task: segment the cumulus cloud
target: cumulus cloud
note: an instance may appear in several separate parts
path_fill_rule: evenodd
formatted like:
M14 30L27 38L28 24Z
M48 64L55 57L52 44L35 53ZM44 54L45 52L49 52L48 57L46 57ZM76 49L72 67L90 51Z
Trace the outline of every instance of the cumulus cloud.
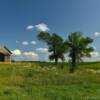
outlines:
M44 31L42 32L49 31L50 30L47 24L43 23L42 23L35 25L31 25L27 26L27 30L31 30L35 29L39 31Z
M23 55L25 56L29 56L27 57L31 56L33 60L34 59L37 59L38 58L38 54L34 52L30 51L28 52L24 52Z
M34 61L38 60L38 54L32 51L22 52L20 51L22 50L16 49L14 50L12 50L12 57L14 60L21 61L19 60L23 61L21 60L28 61Z
M16 56L20 56L22 54L21 51L22 50L16 49L12 51L12 54Z
M100 56L96 57L86 58L83 58L83 61L88 62L95 62L100 61Z
M100 32L95 32L94 35L96 36L100 36Z
M22 45L28 45L30 44L26 41L24 41L23 40Z
M49 29L47 24L41 23L42 24L35 25L35 28L40 31L45 31L43 32L48 31L51 29Z
M48 49L46 48L38 48L35 50L41 53L47 53L48 51Z
M32 25L28 25L27 28L27 30L33 30L34 28L34 26Z
M35 45L36 43L36 41L31 41L31 44Z
M92 57L99 57L100 55L98 52L95 51L90 53Z
M29 41L24 41L23 40L22 45L30 45L28 44L36 45L38 43L36 41L32 41L28 42Z

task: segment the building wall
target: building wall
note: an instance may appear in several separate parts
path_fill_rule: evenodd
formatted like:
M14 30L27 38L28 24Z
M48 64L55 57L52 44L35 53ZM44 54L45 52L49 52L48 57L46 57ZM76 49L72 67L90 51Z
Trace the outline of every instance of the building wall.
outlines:
M5 56L4 61L7 62L11 62L11 56L7 55L9 56Z
M5 55L2 53L0 53L0 62L11 62L11 55Z

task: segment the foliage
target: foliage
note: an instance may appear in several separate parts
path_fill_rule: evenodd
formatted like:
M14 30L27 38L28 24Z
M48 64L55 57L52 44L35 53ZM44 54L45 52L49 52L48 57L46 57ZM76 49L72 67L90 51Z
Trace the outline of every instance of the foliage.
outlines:
M89 37L87 37L83 36L83 33L79 32L73 32L75 33L71 33L68 37L68 38L65 43L67 45L69 53L69 57L71 58L70 61L71 64L70 71L72 74L74 71L77 63L79 63L81 61L83 60L80 58L85 57L90 57L91 56L90 53L91 52L93 51L93 47L90 46L90 45L93 41L94 40Z
M48 51L50 52L49 59L51 60L55 60L56 65L58 63L58 59L62 59L60 60L64 61L64 53L65 53L67 49L64 43L64 42L63 38L58 35L55 33L52 34L52 35L49 33L44 32L40 32L38 35L38 39L43 41L46 42L49 47L48 48L49 50Z

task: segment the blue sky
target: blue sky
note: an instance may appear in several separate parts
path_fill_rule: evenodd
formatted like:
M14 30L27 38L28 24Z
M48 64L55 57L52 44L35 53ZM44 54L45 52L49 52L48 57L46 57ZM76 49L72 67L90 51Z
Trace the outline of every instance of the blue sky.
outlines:
M30 60L46 60L47 58L48 53L47 52L47 46L43 43L37 40L37 34L38 34L40 30L49 31L50 33L54 32L57 33L62 36L66 39L68 34L71 32L80 31L84 33L84 34L93 38L94 40L93 46L96 48L94 55L96 55L98 60L98 58L100 51L100 45L99 47L100 39L100 0L0 0L0 44L1 46L5 45L13 51L15 55L14 54L14 59L21 60L19 59Z

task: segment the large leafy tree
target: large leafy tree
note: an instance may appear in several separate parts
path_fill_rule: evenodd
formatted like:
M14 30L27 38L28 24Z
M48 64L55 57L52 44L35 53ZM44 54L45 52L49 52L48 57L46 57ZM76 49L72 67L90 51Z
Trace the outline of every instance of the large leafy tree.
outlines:
M91 56L90 53L91 52L93 51L93 47L90 46L90 45L93 41L94 40L89 37L87 37L83 36L83 33L79 32L75 32L71 33L68 37L68 38L65 43L66 44L68 48L69 56L71 58L70 61L70 72L73 73L76 67L78 62L82 61L82 57L90 57Z
M48 51L50 52L49 59L51 60L55 60L55 64L57 64L59 59L64 60L64 54L66 51L67 50L65 45L64 42L63 38L58 35L55 33L51 34L46 32L40 32L38 35L38 39L44 41L48 46Z

